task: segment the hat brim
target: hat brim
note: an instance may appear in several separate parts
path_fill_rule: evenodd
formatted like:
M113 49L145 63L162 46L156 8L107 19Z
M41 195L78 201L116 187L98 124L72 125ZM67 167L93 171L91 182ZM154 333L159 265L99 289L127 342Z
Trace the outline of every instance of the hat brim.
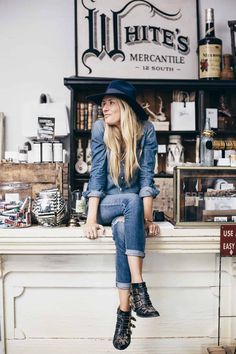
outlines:
M107 96L112 96L120 98L127 102L131 107L133 109L137 116L137 119L142 120L148 120L148 116L144 109L134 100L126 95L118 92L107 92L99 94L93 95L92 95L85 97L89 100L97 104L97 105L101 105L101 103L104 97Z

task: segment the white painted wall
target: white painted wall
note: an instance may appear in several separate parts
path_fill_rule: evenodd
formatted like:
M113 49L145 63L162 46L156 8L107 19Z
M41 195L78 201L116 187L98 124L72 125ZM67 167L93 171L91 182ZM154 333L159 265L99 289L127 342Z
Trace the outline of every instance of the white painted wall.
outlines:
M69 107L69 90L63 85L63 77L74 75L74 43L73 0L0 0L0 111L4 112L6 116L6 148L9 150L17 150L19 145L25 141L19 132L21 131L20 124L20 113L22 103L30 101L37 101L41 93L49 93L54 101L65 101Z
M223 53L231 53L230 31L228 25L228 20L236 20L236 0L199 0L200 27L200 38L204 37L205 27L205 9L210 7L214 8L215 22L215 34L217 37L222 39L223 43Z
M21 135L20 121L19 117L22 103L29 101L37 100L42 92L49 93L54 101L65 101L69 106L69 90L63 86L63 78L74 74L74 35L73 12L73 0L0 0L0 111L4 112L7 118L6 145L7 150L16 150L25 140ZM199 0L200 8L200 21L201 37L204 33L204 8L209 7L215 8L216 35L223 40L223 53L230 52L230 35L227 20L236 18L236 0Z

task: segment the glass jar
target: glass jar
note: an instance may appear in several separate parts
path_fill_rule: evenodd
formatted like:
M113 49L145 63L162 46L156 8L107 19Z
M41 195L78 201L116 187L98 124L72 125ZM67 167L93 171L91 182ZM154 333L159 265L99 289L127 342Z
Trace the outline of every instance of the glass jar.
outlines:
M86 217L86 203L85 199L82 194L82 191L80 190L76 190L71 193L71 213L73 217L80 221L85 219Z
M39 192L34 200L32 208L32 213L37 222L41 225L47 227L51 227L60 225L64 223L66 218L67 210L67 206L63 197L57 187L56 188L48 189Z
M15 227L27 227L31 225L31 188L30 184L23 183L19 182L8 182L6 183L0 183L0 227L4 228Z

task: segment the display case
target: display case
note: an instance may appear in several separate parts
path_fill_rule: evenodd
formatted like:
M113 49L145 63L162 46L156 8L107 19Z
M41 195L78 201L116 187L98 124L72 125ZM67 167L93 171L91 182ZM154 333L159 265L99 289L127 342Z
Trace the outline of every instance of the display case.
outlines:
M176 167L174 170L174 222L176 226L185 227L217 226L224 223L236 223L236 169L231 167L207 167L196 166L192 167Z

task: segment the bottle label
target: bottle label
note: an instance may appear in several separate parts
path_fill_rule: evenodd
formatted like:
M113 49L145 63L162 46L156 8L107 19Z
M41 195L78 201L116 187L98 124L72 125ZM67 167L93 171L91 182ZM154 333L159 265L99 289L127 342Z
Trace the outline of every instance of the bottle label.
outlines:
M206 45L201 45L199 49L199 57L200 69L199 71L200 79L205 78L220 78L221 66L221 45L215 44L204 44Z
M76 200L76 213L85 213L86 205L85 206L85 201L82 199L78 200Z

